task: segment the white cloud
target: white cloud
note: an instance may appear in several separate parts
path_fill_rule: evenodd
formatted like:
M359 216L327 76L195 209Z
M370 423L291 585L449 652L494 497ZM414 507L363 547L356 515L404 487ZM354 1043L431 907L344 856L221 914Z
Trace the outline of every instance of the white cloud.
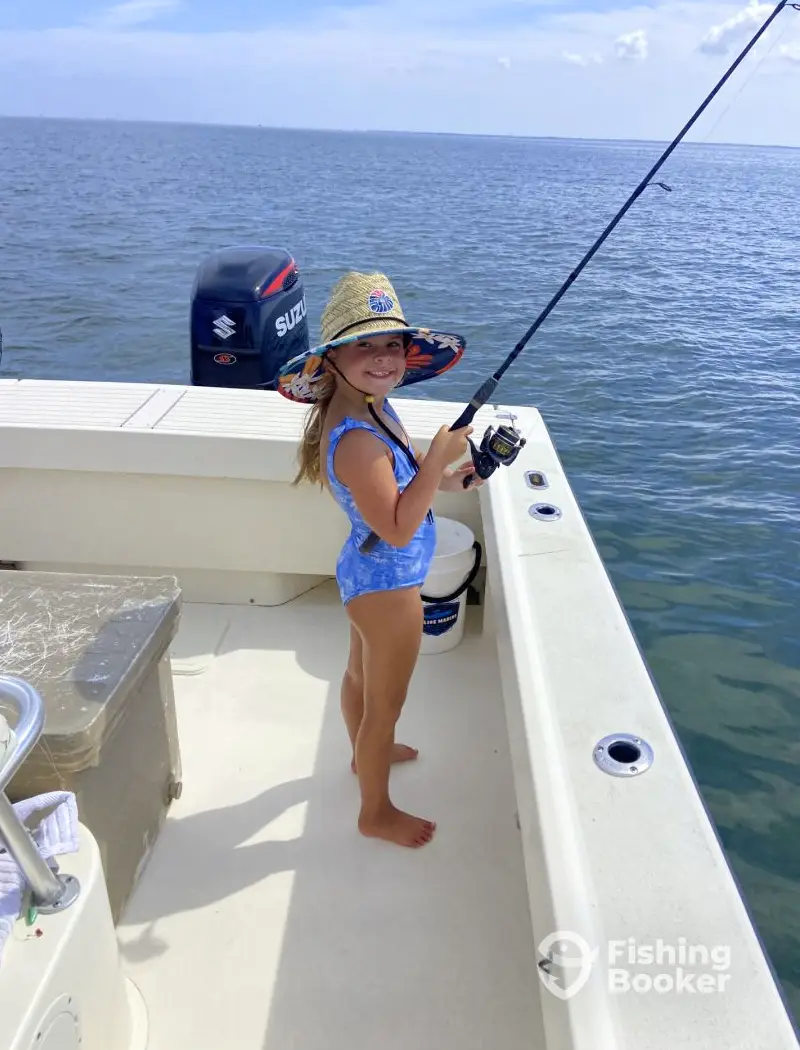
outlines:
M774 9L773 5L758 2L758 0L750 0L748 6L723 22L711 28L699 45L699 50L704 53L714 55L728 53L732 46L740 42L744 43L746 39L769 15Z
M484 15L490 0L370 0L371 6L337 8L327 3L308 12L301 25L286 19L276 24L267 10L255 24L217 32L163 31L155 19L177 6L170 0L133 0L106 10L103 23L37 31L0 31L0 82L16 84L1 106L8 114L166 120L318 127L656 139L670 139L708 90L708 58L697 53L698 42L708 36L710 26L726 25L740 12L742 0L653 0L656 6L625 10L553 12L551 4L529 23L493 27ZM788 85L796 74L800 51L778 26L765 44L774 46L771 63L747 81L747 91L734 100L737 84L728 85L728 98L736 102L713 133L715 139L800 145L800 94ZM700 122L692 136L702 138L715 113ZM385 24L393 24L391 54L386 51ZM293 84L291 106L282 103L287 82ZM359 55L359 75L354 75L353 54ZM773 105L778 91L783 104Z
M598 53L587 55L566 51L562 52L563 59L570 64L586 67L596 63L598 65L603 63L603 57Z
M94 18L90 20L90 24L100 27L119 29L145 24L165 13L172 11L181 6L181 0L127 0L125 2L109 7Z
M778 50L778 56L788 62L792 64L800 65L800 42L793 44L781 46Z
M648 54L648 38L645 30L641 29L619 36L615 42L615 52L618 59L623 60L645 61Z

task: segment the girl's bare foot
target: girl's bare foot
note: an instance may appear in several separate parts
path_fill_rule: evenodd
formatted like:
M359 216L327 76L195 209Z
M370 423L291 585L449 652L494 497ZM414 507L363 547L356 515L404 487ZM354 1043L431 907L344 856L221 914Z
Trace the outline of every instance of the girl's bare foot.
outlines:
M366 818L360 815L358 823L359 830L364 836L380 838L406 847L417 848L426 844L432 839L436 828L436 823L406 813L392 806L374 818Z
M393 747L392 755L390 761L392 763L399 763L418 759L418 750L405 744L395 743ZM357 771L355 757L351 762L351 771L356 774Z

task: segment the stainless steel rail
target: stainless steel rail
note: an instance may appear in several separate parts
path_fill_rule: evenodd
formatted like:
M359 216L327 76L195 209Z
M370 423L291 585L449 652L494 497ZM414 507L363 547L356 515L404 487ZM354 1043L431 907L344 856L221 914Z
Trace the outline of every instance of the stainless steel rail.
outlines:
M39 739L44 727L44 704L38 692L21 678L0 674L0 705L12 707L18 718L13 730L14 741L0 766L0 852L5 847L18 865L32 892L34 906L44 914L65 910L79 895L79 883L74 877L56 875L40 854L28 831L19 819L5 794L5 788Z

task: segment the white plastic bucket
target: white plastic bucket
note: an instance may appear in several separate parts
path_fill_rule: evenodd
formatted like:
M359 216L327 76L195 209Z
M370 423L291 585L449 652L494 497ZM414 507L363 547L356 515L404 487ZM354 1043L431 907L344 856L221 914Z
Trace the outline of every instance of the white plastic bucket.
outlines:
M436 517L436 548L429 572L422 589L424 620L420 652L425 655L446 652L456 647L463 638L467 589L474 579L480 566L482 551L470 529L460 522L446 518Z

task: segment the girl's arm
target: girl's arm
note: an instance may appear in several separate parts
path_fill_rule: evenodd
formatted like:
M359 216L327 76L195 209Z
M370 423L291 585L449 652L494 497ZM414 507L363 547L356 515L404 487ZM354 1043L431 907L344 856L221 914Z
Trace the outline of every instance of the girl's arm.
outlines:
M444 427L434 440L417 473L401 494L398 489L388 448L380 439L362 428L349 431L341 438L334 454L334 469L337 477L350 491L357 507L367 525L382 539L393 546L404 547L409 543L429 511L446 469L447 463L462 457L469 429L451 433Z

